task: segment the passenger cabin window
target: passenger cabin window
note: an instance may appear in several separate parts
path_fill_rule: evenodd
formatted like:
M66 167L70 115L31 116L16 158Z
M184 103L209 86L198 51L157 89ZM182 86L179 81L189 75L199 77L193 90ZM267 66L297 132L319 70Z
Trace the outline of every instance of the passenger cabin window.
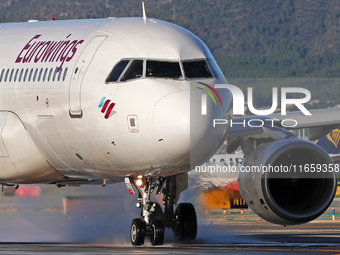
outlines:
M45 81L48 70L48 68L46 68L44 72L43 79L43 81Z
M148 77L152 77L171 78L182 78L181 70L180 67L179 62L172 62L152 61L147 61L147 69L146 76Z
M190 78L188 79L195 78L213 78L213 76L206 61L204 60L192 60L188 61L183 61L183 66L185 73L186 78Z
M134 60L130 65L125 73L121 79L121 81L125 81L133 79L141 78L143 73L143 60Z
M68 69L66 66L63 76L63 81L65 81Z
M10 74L9 81L10 83L12 81L13 73L14 73L14 69L12 69Z
M27 68L24 75L24 83L26 81L28 70L28 68Z
M19 70L20 69L16 69L14 78L14 82L16 82Z
M52 75L53 69L52 67L49 72L48 79L49 82L50 80Z
M0 77L0 83L2 81L4 72L6 70L2 69Z
M108 77L106 81L107 83L112 82L116 82L125 68L129 62L129 60L123 60L116 64L116 65L111 72Z
M39 72L38 79L39 83L40 82L43 71L43 68L41 68Z
M58 68L59 67L56 67L53 74L53 81L55 81L56 76Z
M7 82L7 78L9 73L9 69L7 69L5 76L5 77L4 81Z
M19 82L21 82L22 76L24 71L23 67L20 72L19 78Z
M38 70L38 68L36 68L34 72L33 81L34 83L35 81L37 76Z
M33 69L31 69L29 73L28 82L30 82L32 77L33 71Z
M62 68L60 68L60 70L59 70L57 79L59 82L62 74Z

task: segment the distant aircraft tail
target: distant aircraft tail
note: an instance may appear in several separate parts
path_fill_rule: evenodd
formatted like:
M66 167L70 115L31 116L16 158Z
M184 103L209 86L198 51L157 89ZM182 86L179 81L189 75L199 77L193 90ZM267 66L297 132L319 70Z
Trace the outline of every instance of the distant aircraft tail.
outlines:
M340 140L340 127L328 134L324 137L319 140L318 140L316 144L322 148L329 154L340 154L340 148L339 144Z

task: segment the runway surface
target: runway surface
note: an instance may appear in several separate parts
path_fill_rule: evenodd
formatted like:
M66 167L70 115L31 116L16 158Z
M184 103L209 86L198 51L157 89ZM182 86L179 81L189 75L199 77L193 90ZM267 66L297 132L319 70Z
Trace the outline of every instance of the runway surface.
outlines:
M196 241L191 243L179 243L174 240L170 231L166 233L166 240L164 245L157 247L152 247L148 241L141 247L132 247L129 242L128 236L116 235L110 236L113 238L111 243L106 239L102 244L99 239L94 243L86 243L86 240L80 240L76 244L71 241L78 239L75 237L68 240L72 242L66 242L61 243L57 242L46 243L18 242L0 243L0 254L171 254L281 254L340 254L340 218L334 221L325 218L329 216L323 216L319 219L307 224L299 226L290 226L284 227L271 224L264 221L252 214L242 214L224 214L210 216L200 221L198 236ZM94 231L98 231L98 227L103 227L102 223L91 223L86 220L75 217L73 220L74 224L82 225L83 233L90 238ZM46 222L43 223L47 229L41 229L41 233L54 232L59 229L61 235L70 236L68 226L54 225L55 216L50 225ZM37 235L37 230L29 229L19 223L28 234ZM5 231L2 225L0 228L3 236L7 233L13 233L11 226Z
M239 210L229 210L226 215L219 211L207 214L198 208L199 225L197 239L190 243L180 243L176 242L171 231L165 231L165 245L153 248L147 240L143 247L132 247L129 240L129 229L132 219L138 216L139 210L133 206L135 197L122 199L118 197L112 201L102 199L95 205L89 200L84 200L81 212L64 210L64 201L60 198L24 198L0 198L0 254L155 254L308 254L340 254L340 199L336 199L327 211L315 221L307 224L296 226L279 226L266 222L247 209L243 215ZM335 221L332 221L331 208L335 208ZM105 204L105 209L101 208L100 204ZM84 210L87 206L90 210ZM93 208L98 207L96 212Z
M108 244L98 244L47 243L4 243L0 244L0 254L114 254L211 254L305 254L340 254L340 221L334 221L316 220L315 222L296 227L282 227L271 225L261 220L248 218L244 216L246 218L229 220L230 219L207 220L202 224L200 224L200 232L197 240L193 243L180 244L170 240L160 247L153 247L147 242L143 247L133 247L127 242Z

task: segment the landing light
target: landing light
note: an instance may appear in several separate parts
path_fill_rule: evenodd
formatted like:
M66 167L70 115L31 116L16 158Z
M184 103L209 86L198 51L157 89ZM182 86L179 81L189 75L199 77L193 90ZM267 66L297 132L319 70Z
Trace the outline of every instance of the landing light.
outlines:
M136 185L139 187L143 185L143 180L141 179L137 179L136 181Z

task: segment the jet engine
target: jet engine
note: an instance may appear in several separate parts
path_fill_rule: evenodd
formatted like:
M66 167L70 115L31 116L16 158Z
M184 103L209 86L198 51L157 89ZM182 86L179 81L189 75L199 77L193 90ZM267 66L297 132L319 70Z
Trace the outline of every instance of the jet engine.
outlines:
M245 160L239 172L238 179L239 190L243 198L251 209L262 218L273 223L285 225L300 224L308 222L318 217L328 208L334 197L337 185L337 179L338 165L335 165L329 156L323 149L308 141L294 138L278 140L270 143L263 143L253 150Z

